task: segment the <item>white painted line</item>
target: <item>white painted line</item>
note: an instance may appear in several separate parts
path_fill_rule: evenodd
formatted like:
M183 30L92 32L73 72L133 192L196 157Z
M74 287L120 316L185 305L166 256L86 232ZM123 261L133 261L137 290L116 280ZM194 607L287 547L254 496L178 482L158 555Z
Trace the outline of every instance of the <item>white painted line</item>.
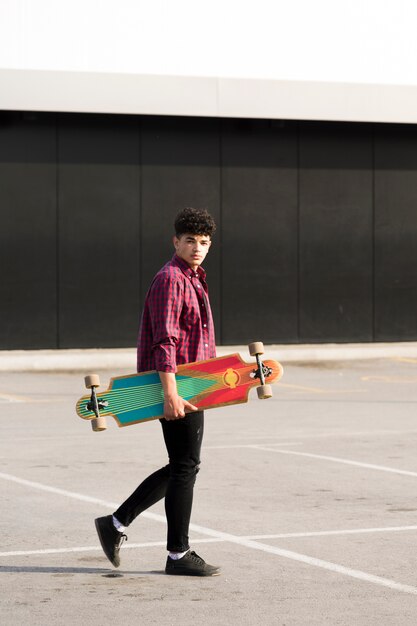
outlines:
M91 552L96 551L100 552L103 549L99 546L85 546L83 547L49 549L30 550L24 551L16 551L0 552L0 557L8 557L41 555L62 554L70 553Z
M275 443L267 442L268 443L256 444L229 444L231 445L204 446L204 450L212 450L231 449L248 448L252 448L258 446L300 446L305 445L301 442L285 442L283 443L279 442Z
M19 478L9 474L0 472L0 479L7 480L25 486L51 493L98 505L106 508L115 510L119 505L116 503L105 501L101 499L57 488L33 481ZM144 511L146 512L141 513L142 516L160 522L166 523L166 520L164 516Z
M46 549L22 551L18 551L0 552L0 557L42 555L71 553L90 552L102 552L102 549L100 545L94 546L85 546L68 548ZM138 543L124 543L122 549L125 550L141 548L160 547L166 547L166 541L154 541L156 542ZM202 539L192 539L193 543L217 543L222 540L211 538L206 538Z
M356 431L348 431L336 430L318 433L314 432L303 432L300 435L300 440L292 442L266 441L255 443L245 444L247 443L212 446L208 445L204 446L204 449L227 449L250 448L258 446L263 446L267 447L272 446L304 446L307 440L340 437L352 438L350 437L371 436L373 437L387 435L387 436L415 434L417 433L417 429L393 430L384 430ZM253 441L256 437L249 438Z
M341 437L371 436L374 438L381 435L386 435L390 436L395 435L417 434L417 429L409 429L397 430L389 429L381 430L373 429L375 430L363 431L350 431L336 430L325 432L315 433L317 432L308 432L310 433L303 432L301 436L303 440L308 439L313 439ZM269 445L276 445L274 444L266 444Z
M350 529L308 532L269 534L259 535L239 536L240 539L248 540L294 538L304 538L326 536L333 536L357 534L413 531L417 530L417 525L412 526ZM71 553L90 552L102 552L101 546L96 545L94 546L83 546L67 548L45 549L21 551L12 551L0 552L0 557L42 555ZM133 543L128 542L123 544L122 550L135 549L141 549L153 547L166 547L166 541L153 541L155 542ZM198 538L192 537L190 541L193 544L220 543L225 542L225 539L215 538Z
M328 461L336 463L349 465L363 468L376 470L396 474L417 477L417 472L373 464L366 463L337 457L301 452L278 449L257 444L253 444L245 447L260 450L274 452L282 454L292 455Z
M252 540L217 531L191 523L190 529L200 533L218 537L230 542L238 545L276 555L281 557L300 562L367 582L390 588L402 592L417 595L417 587L402 584L390 579L372 575L362 571L349 568L344 566L291 551L275 547Z
M27 402L29 400L23 396L14 395L10 394L0 393L0 401L4 401L8 402L15 403Z
M19 403L31 403L29 404L37 403L47 403L68 402L68 397L58 396L60 397L37 397L35 398L27 396L22 396L0 393L0 402Z
M280 382L280 387L292 390L299 391L303 393L310 393L322 395L348 394L357 393L366 393L368 389L330 389L314 387L297 385L293 384L288 384Z
M410 526L386 527L351 529L323 531L308 532L286 533L263 535L257 535L241 537L255 540L262 539L300 538L346 535L382 533L387 532L398 532L413 531L417 530L417 525L412 525Z
M395 581L326 561L291 551L282 549L266 544L219 531L195 524L190 524L190 530L206 536L236 544L241 546L271 554L343 575L405 593L417 595L417 587L402 584ZM114 509L117 505L103 500L68 491L20 478L4 473L0 473L0 478L25 486L68 497L85 502L92 503ZM142 516L156 521L165 523L165 516L144 512Z

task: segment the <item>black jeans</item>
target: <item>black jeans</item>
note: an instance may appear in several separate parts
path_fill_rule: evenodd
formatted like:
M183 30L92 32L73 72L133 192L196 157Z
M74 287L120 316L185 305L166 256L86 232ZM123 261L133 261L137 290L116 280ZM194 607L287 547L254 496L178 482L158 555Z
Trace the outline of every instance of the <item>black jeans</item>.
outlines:
M139 514L163 498L165 498L165 508L168 528L167 539L167 550L175 552L183 552L189 549L189 540L188 533L192 507L194 483L199 469L201 448L204 429L204 412L200 411L188 414L183 418L168 421L164 419L160 420L169 459L169 464L155 472L143 481L126 501L115 511L114 515L124 526L128 526Z

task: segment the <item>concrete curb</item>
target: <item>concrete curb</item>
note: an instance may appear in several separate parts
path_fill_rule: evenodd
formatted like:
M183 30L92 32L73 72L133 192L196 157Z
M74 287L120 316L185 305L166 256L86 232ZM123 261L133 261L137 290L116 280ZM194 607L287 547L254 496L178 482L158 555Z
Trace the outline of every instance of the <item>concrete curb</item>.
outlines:
M134 347L127 349L90 349L17 351L0 351L0 372L20 372L71 371L92 372L96 370L125 370L129 372L134 372L136 368L136 351ZM347 361L369 359L400 358L417 359L417 342L400 343L342 344L286 345L265 345L266 356L280 361L284 364L294 362ZM217 346L218 356L238 352L245 358L248 354L246 344L237 346Z

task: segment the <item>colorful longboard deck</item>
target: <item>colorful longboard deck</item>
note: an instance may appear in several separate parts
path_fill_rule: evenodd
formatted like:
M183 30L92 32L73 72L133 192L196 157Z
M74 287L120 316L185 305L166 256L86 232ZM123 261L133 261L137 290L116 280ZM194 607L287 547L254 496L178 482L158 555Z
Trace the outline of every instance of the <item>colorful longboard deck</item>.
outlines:
M245 363L238 353L179 366L176 374L177 386L179 395L202 410L247 402L250 389L260 385L260 380L256 377L257 363ZM163 407L164 397L159 375L155 370L131 375L111 378L108 389L102 392L97 390L97 398L100 408L100 419L109 416L114 418L119 426L123 427L163 417ZM278 381L284 372L281 364L272 360L263 361L266 384ZM77 402L76 411L81 418L92 421L97 417L92 407L90 395L85 395ZM106 428L97 428L93 430L103 430Z

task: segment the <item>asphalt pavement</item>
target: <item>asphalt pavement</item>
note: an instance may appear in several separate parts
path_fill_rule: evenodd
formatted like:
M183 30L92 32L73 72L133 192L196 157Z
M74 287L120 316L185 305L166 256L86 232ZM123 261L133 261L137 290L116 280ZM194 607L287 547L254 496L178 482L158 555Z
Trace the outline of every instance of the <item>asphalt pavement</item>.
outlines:
M115 571L102 553L95 531L93 518L112 512L146 475L167 462L158 421L119 429L112 420L106 432L94 433L87 422L76 417L74 403L83 393L83 371L2 371L0 378L0 481L3 507L0 558L1 603L0 623L6 625L140 624L269 625L415 625L417 609L417 454L417 355L396 353L376 359L284 360L284 379L274 386L274 398L260 402L253 391L248 404L206 412L206 426L201 470L197 480L191 530L192 548L210 563L221 565L223 575L212 578L185 578L164 576L166 527L162 502L141 516L127 529L128 541L122 548L120 569ZM106 369L98 372L104 384L111 373ZM111 374L131 373L131 366Z

